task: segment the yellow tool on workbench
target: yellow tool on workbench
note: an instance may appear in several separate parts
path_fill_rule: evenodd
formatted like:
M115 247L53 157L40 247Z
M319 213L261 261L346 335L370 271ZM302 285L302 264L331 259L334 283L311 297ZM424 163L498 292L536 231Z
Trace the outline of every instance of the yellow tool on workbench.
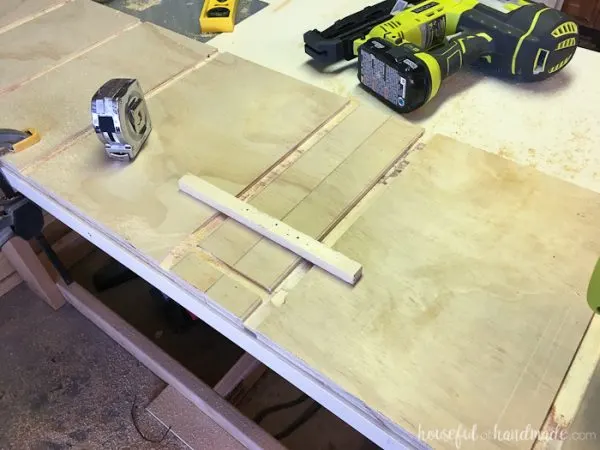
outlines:
M205 0L199 19L201 32L206 33L229 32L233 31L234 27L238 0Z
M37 130L30 128L23 131L12 129L0 129L0 157L8 153L17 153L24 150L40 141L40 136Z
M565 68L575 54L579 41L578 25L563 12L525 0L513 0L498 10L474 0L414 0L410 2L391 0L385 0L336 22L324 31L312 30L304 34L305 52L319 63L330 64L343 60L358 59L358 77L362 86L377 98L401 114L416 110L434 98L441 89L443 81L469 63L487 73L517 81L539 81L555 75Z

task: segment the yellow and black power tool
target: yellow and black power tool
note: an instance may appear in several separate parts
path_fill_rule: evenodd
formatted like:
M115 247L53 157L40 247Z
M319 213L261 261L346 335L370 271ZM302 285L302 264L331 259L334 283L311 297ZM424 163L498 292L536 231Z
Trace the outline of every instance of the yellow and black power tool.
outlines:
M392 12L399 2L395 0L387 0L340 20L324 31L312 30L304 34L305 52L318 62L327 64L358 57L359 80L368 91L400 113L415 111L436 96L444 79L458 71L463 65L470 64L489 73L522 81L536 81L545 79L559 72L571 61L579 43L579 31L575 22L562 12L542 5L523 0L514 0L503 5L504 10L494 9L475 0L427 0L411 5L400 11Z

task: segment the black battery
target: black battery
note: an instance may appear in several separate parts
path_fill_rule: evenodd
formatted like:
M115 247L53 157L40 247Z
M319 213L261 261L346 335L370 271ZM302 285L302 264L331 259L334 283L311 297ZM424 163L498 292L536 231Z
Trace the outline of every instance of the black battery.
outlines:
M358 52L358 78L364 88L397 112L406 113L413 111L426 103L431 92L431 81L428 68L422 60L414 55L421 50L412 44L406 43L399 45L394 45L382 39L374 38L361 45Z

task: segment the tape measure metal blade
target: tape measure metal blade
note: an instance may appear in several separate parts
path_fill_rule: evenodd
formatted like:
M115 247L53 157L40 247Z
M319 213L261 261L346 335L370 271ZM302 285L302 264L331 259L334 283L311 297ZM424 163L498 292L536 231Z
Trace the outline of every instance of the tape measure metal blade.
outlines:
M141 87L136 79L111 79L102 86L94 95L91 102L92 123L99 140L104 143L105 149L110 158L122 160L133 160L138 154L151 131L152 125Z

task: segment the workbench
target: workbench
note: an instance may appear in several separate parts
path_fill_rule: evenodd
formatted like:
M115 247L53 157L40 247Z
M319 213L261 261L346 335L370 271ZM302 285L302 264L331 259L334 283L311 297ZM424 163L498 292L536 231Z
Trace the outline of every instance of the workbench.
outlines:
M447 429L514 430L531 429L557 433L569 428L600 355L600 326L585 302L585 287L600 251L596 229L600 213L600 129L594 127L600 55L581 49L567 69L545 83L519 86L466 71L445 83L439 96L422 110L400 119L359 90L352 66L321 74L306 61L301 36L308 29L322 27L363 6L361 1L278 0L237 26L233 34L219 36L206 45L85 0L9 1L10 14L0 14L0 39L12 53L4 55L0 80L0 110L7 127L36 127L44 137L34 148L4 157L1 169L13 187L206 322L383 448L454 448L454 441L427 438L426 432ZM177 179L190 172L364 264L364 277L353 288L180 192ZM145 148L131 165L108 161L90 125L89 99L102 82L117 76L138 77L147 97L154 128ZM558 448L562 442L528 439L499 442L489 438L462 442L466 448Z

